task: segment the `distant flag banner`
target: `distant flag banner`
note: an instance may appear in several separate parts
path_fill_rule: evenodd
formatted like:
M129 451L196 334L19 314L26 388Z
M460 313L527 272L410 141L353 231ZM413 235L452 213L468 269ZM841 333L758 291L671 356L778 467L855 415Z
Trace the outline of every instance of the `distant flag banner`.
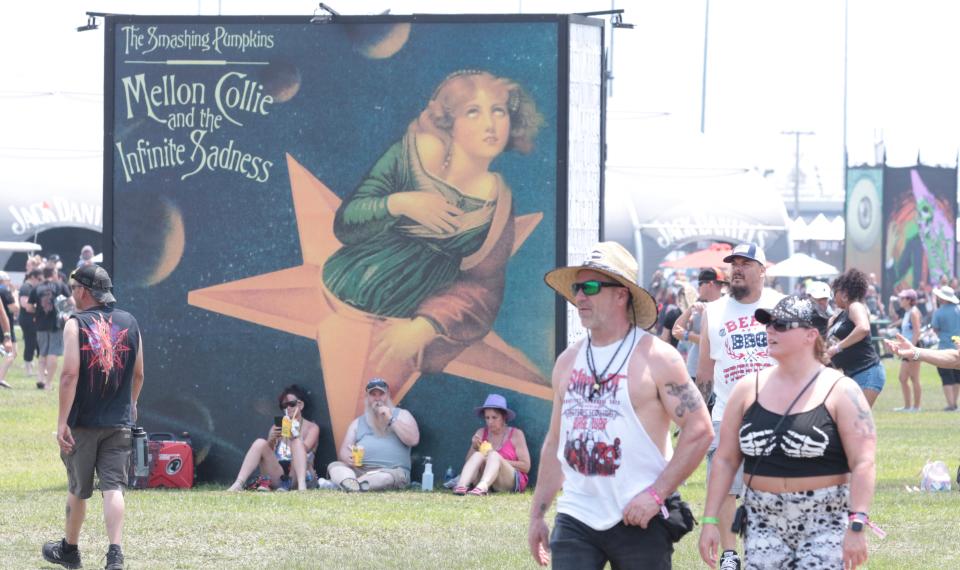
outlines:
M845 247L845 264L847 268L855 267L868 274L874 274L878 278L882 275L883 265L882 231L883 225L882 213L883 193L883 170L877 167L848 168L846 180Z
M955 275L956 239L957 173L956 168L918 166L902 168L885 168L883 175L884 187L883 199L884 237L884 273L883 284L885 296L904 288L918 288L925 285L936 286L943 277L950 279Z

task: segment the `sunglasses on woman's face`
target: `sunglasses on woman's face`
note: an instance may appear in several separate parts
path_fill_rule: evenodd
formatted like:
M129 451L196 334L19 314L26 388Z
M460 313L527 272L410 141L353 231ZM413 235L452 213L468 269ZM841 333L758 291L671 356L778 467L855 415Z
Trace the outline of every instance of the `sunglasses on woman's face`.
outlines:
M597 280L589 280L584 282L576 282L571 285L572 292L575 297L581 290L586 296L592 296L598 294L603 287L625 287L621 284L616 282L605 282Z
M294 407L299 403L299 400L290 400L292 401L287 401L280 404L281 411L283 409Z
M787 322L776 320L772 320L765 326L773 329L778 332L786 332L793 329L798 328L807 328L802 323L793 321L791 322Z

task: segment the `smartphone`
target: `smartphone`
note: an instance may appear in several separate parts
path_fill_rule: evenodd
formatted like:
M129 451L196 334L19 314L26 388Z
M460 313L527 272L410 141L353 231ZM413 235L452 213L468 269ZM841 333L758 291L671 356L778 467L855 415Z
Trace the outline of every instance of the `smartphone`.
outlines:
M274 416L274 426L279 428L282 427L282 420L284 416Z

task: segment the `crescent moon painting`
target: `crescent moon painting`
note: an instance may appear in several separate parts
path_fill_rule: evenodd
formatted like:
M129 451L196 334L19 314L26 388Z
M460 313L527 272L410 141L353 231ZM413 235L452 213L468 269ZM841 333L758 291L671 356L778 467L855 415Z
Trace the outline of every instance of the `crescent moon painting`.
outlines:
M185 245L185 233L183 219L181 212L173 203L166 200L162 200L164 207L164 215L161 219L161 233L163 239L158 260L153 270L145 279L145 286L151 286L156 285L171 275L181 260Z
M185 230L183 218L180 208L170 199L153 194L141 193L125 193L117 196L118 207L125 211L138 212L139 216L135 217L131 220L118 220L118 224L126 239L118 246L141 252L142 266L141 275L134 283L141 287L151 287L167 279L179 265L185 248ZM151 220L151 224L144 224L141 220Z
M260 72L260 81L264 87L265 92L273 97L276 102L284 103L292 99L299 91L301 84L301 73L298 67L287 61L280 60L271 62Z
M349 26L346 33L354 42L355 49L361 54L370 59L383 59L390 58L402 49L409 38L411 27L411 23L400 23L396 24L361 24Z

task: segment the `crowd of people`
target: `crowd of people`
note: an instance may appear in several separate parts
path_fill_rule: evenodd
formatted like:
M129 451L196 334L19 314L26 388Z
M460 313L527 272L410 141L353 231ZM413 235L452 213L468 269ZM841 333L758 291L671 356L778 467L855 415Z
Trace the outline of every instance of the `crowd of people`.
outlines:
M51 389L55 379L59 360L63 353L63 328L67 318L76 307L63 269L64 265L58 253L46 257L36 254L29 254L26 260L22 282L15 284L7 272L0 270L0 300L9 327L4 329L12 346L4 348L0 365L0 388L11 388L7 375L18 354L18 339L12 325L16 322L20 326L23 365L27 375L34 378L38 389ZM86 245L82 248L74 269L94 265L94 254L92 246Z
M276 417L265 438L256 439L245 456L235 481L228 490L288 491L315 488L359 492L404 489L411 483L411 450L419 443L420 435L417 421L409 411L396 406L391 397L389 384L381 378L372 378L365 387L364 413L351 423L337 453L337 459L326 466L326 477L318 476L316 467L319 426L303 416L308 403L306 392L296 384L284 388L278 399L282 415ZM508 424L516 418L516 413L509 408L505 396L491 393L474 412L485 424L473 434L461 474L452 481L454 494L483 496L492 491L523 492L529 479L531 460L523 431Z
M673 544L693 527L689 511L676 493L679 486L706 458L708 491L701 523L700 554L710 568L856 568L868 559L864 527L875 527L868 516L874 492L876 433L870 408L883 385L883 369L870 334L867 277L852 269L832 283L811 283L803 294L786 295L767 286L764 250L755 244L740 244L724 260L728 272L708 268L699 272L696 285L675 282L672 293L644 290L636 281L637 263L625 249L611 242L598 245L582 266L560 268L546 275L545 282L575 306L589 335L559 356L553 375L555 396L550 428L542 449L528 536L531 554L538 563L559 568L602 568L608 561L615 567L670 568ZM614 439L620 451L614 469L585 469L568 448L585 438L598 443ZM543 517L561 489L553 533ZM670 423L680 427L675 449L671 444ZM905 344L889 349L906 353L913 348ZM934 356L913 352L910 361ZM595 418L602 418L602 431L596 429ZM653 282L667 283L662 274Z
M887 379L872 328L879 307L871 277L851 268L831 282L805 283L803 293L787 295L767 286L765 255L756 243L737 245L725 259L728 269L706 268L698 272L696 284L677 283L673 296L656 296L638 284L636 259L618 243L601 242L580 266L560 267L545 275L546 284L575 306L587 334L558 357L551 377L554 393L548 433L543 440L528 534L530 552L537 563L555 568L601 568L609 561L614 567L670 568L674 544L694 528L694 515L677 490L705 459L707 465L707 496L701 518L700 555L708 566L724 570L785 567L856 568L868 560L865 527L882 533L868 515L874 494L877 435L871 410ZM66 536L42 549L46 560L68 565L80 562L76 544L94 469L99 472L114 568L123 568L120 546L127 448L122 455L115 440L130 435L116 426L136 421L136 400L143 383L141 336L132 315L114 309L109 275L83 256L67 281L56 259L32 260L19 291L0 273L0 298L9 309L0 315L5 350L13 355L12 319L19 318L25 338L28 329L36 336L28 363L36 356L37 388L48 388L64 351L58 440L69 478ZM336 489L351 493L403 489L411 483L411 450L419 444L421 431L412 413L395 405L388 381L377 377L368 380L362 413L350 425L333 461L321 469L320 424L307 418L308 392L295 384L283 389L277 399L279 413L263 437L249 447L230 491ZM918 306L921 296L909 288L897 292L897 307L888 307L897 335L884 343L885 350L899 359L905 411L920 411L919 362L928 362L938 367L949 411L957 410L957 390L960 388L960 300L948 282L932 290L935 310L928 312L936 346L922 346L925 316ZM450 485L455 496L525 491L533 464L524 433L503 395L491 394L472 411L482 422L471 437L460 473ZM135 335L117 339L130 345L130 353L118 370L97 370L91 356L77 353L85 337L90 343L99 318L121 319ZM80 387L107 382L112 389L80 396ZM557 513L552 532L544 518L558 494ZM22 327L24 313L34 327Z

